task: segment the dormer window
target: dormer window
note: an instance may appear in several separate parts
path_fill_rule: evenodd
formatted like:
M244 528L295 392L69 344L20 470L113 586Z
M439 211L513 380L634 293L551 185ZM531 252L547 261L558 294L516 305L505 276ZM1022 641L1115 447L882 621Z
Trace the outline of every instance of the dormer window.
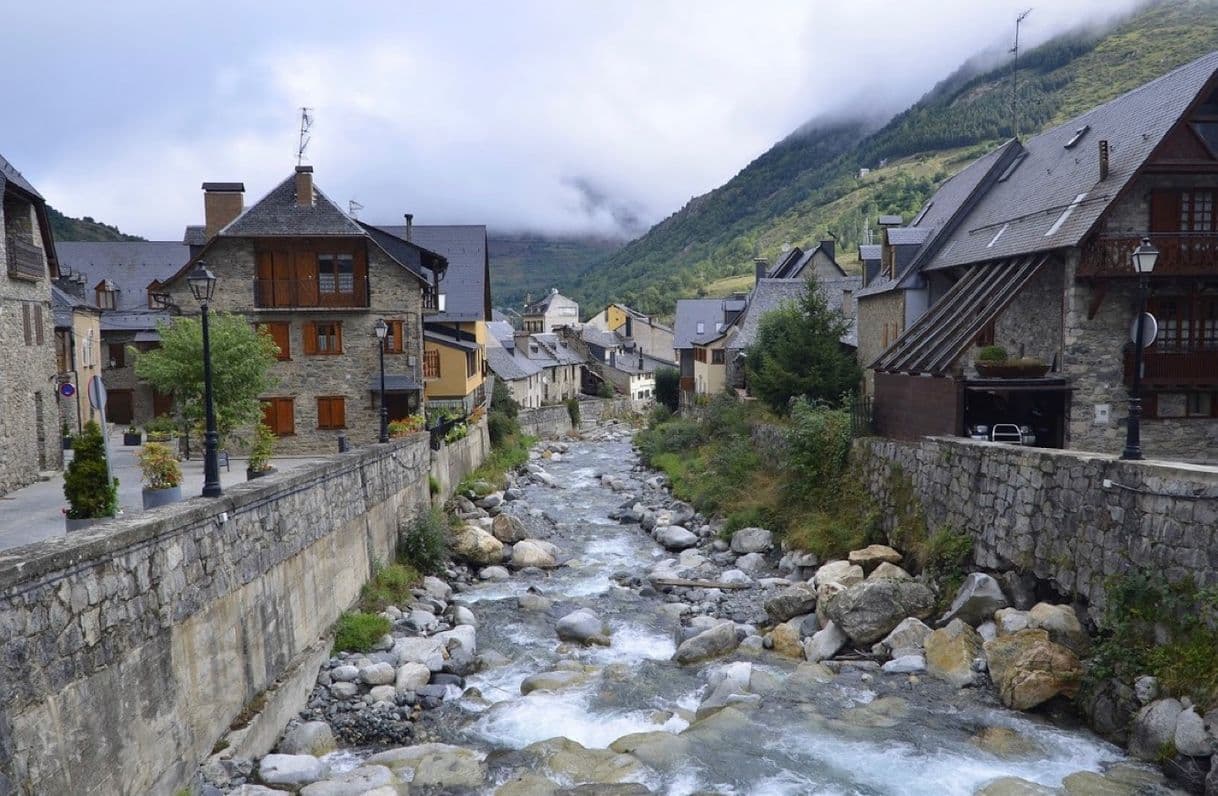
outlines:
M700 335L705 333L705 325L703 321L698 321L696 327L696 333Z
M109 280L104 280L95 285L95 303L100 309L107 310L112 310L116 309L117 287Z

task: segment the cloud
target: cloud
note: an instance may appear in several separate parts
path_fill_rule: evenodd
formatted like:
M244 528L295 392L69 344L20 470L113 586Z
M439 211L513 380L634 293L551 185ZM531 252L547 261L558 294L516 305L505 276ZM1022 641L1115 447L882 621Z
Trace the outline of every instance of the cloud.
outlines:
M887 3L879 0L844 2L621 0L591 4L534 1L449 4L222 2L186 6L131 0L101 7L55 0L6 10L8 62L22 66L0 71L0 91L23 114L6 120L3 151L57 207L73 215L90 215L147 237L176 238L184 225L202 220L201 181L243 180L253 202L292 170L300 105L312 106L316 120L308 153L320 186L340 204L357 199L366 220L391 222L412 211L419 223L484 223L502 229L632 235L726 179L811 117L891 113L914 100L975 52L1008 47L1020 1ZM1034 10L1022 30L1029 47L1070 26L1131 8L1134 0L1073 0Z

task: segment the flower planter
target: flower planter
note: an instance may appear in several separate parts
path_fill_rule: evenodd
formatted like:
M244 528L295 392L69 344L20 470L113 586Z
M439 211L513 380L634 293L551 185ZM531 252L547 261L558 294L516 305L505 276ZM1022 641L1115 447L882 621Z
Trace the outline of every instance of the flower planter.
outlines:
M63 450L72 450L72 436L64 436L62 439L62 446Z
M268 469L254 471L248 468L246 472L247 476L247 481L263 477L275 473L276 469L273 467L266 468Z
M137 446L141 444L142 440L142 435L138 432L133 433L129 432L124 432L123 437L123 446Z
M143 509L151 509L171 504L180 501L182 497L181 492L181 485L160 489L154 489L144 488L142 492Z
M1051 367L1047 364L1038 364L1034 365L1024 364L994 363L976 362L975 367L979 375L984 378L1009 379L1031 379L1044 377Z
M89 518L77 519L65 517L65 525L67 533L84 530L92 526L111 518Z

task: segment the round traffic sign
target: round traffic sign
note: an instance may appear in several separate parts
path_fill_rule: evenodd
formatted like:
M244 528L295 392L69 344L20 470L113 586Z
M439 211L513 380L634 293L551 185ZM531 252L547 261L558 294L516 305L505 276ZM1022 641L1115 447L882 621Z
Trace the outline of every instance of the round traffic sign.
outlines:
M1141 318L1142 330L1142 344L1143 348L1149 348L1154 342L1157 336L1158 326L1156 318L1151 313L1147 312L1142 314ZM1131 323L1130 330L1130 342L1136 345L1138 329L1138 323L1136 319Z
M70 383L62 383L59 388L59 392L62 397L68 398L74 396L76 392L76 387Z
M94 409L104 412L106 407L107 393L105 386L100 376L95 375L89 378L88 387L88 393L90 404Z

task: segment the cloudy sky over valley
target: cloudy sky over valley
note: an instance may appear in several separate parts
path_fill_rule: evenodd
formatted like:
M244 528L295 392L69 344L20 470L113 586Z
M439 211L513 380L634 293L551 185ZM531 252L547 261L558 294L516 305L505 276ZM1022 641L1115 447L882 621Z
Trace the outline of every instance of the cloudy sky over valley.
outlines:
M177 239L186 223L202 223L201 181L241 180L251 203L293 171L300 105L312 106L315 120L307 156L322 190L342 205L357 199L365 220L394 224L409 210L419 223L486 223L494 228L555 232L636 233L727 178L810 118L894 111L910 103L976 51L1010 47L1014 18L1031 0L853 0L849 2L601 0L597 2L135 2L91 3L49 1L6 8L0 150L57 208L73 216L89 215L151 239ZM1133 0L1056 0L1036 7L1022 29L1032 45L1061 30L1133 8Z

